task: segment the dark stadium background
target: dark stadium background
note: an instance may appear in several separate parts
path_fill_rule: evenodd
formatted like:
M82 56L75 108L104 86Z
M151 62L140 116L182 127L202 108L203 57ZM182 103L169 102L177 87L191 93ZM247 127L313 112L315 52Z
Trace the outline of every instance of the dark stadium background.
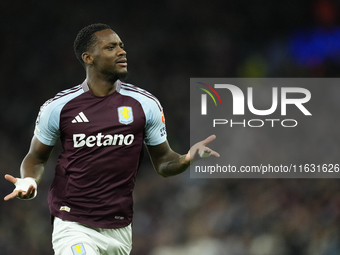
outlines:
M59 91L81 83L85 77L85 72L74 56L72 45L77 32L86 25L97 22L108 23L120 36L126 45L130 76L128 81L146 89L158 97L163 106L167 123L168 138L173 149L184 154L189 148L189 77L338 77L340 68L339 1L325 1L232 0L222 1L215 0L119 1L25 1L0 0L0 6L0 60L0 110L0 177L8 173L18 176L21 161L27 152L40 105ZM340 181L336 179L303 180L283 179L242 179L234 180L190 179L188 173L172 178L164 179L155 173L147 157L139 172L135 193L135 216L133 226L133 255L327 255L340 254ZM51 246L51 227L46 199L49 186L53 177L58 147L46 168L37 199L30 201L22 201L15 199L5 203L1 198L0 207L0 255L46 255L53 254ZM4 198L14 187L2 178L0 184L0 196ZM326 117L336 118L340 105L338 104ZM325 133L330 127L324 126Z

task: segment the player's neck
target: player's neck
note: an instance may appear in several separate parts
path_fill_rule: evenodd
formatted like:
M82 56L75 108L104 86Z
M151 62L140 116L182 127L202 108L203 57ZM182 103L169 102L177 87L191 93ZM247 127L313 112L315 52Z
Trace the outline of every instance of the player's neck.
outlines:
M114 83L98 77L94 76L87 76L87 82L89 89L94 95L99 96L106 96L113 93L116 89L117 85L117 79Z

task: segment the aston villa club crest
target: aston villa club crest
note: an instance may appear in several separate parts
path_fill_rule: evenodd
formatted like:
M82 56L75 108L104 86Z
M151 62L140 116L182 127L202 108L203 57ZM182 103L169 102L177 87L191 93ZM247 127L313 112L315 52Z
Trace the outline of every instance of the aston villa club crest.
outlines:
M118 118L119 122L126 125L132 123L133 121L133 112L131 107L127 106L123 106L118 108Z
M71 248L73 252L74 255L86 255L85 248L84 250L84 245L82 243L78 243L78 244L73 245Z

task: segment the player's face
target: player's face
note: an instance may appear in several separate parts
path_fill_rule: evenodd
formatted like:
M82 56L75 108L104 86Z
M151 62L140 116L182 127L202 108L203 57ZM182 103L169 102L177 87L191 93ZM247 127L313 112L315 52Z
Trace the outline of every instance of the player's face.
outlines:
M127 63L126 52L124 49L124 44L116 33L109 29L99 31L94 34L98 39L92 50L93 62L93 67L98 71L105 75L110 79L115 79L124 78L127 74Z

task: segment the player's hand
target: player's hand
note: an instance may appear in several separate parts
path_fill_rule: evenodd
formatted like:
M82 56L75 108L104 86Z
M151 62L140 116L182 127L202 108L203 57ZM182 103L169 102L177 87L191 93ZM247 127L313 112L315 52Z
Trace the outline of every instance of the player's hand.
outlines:
M216 137L215 135L211 135L204 140L197 143L191 147L185 158L185 161L192 163L202 158L208 157L211 156L220 157L220 154L206 146L209 143L216 139Z
M13 183L16 187L13 192L7 195L3 200L7 201L16 197L20 199L27 200L33 199L36 196L37 192L37 186L33 178L26 178L22 179L20 178L16 178L10 175L6 174L5 179Z

